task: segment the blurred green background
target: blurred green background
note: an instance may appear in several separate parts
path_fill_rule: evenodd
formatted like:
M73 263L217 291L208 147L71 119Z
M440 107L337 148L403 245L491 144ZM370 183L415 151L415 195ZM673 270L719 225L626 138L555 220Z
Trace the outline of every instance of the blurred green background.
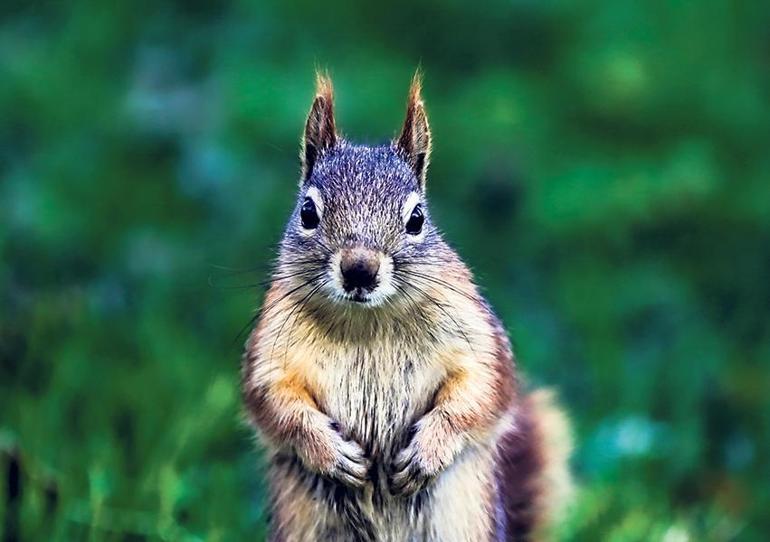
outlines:
M338 123L353 140L377 142L392 137L400 126L408 83L420 63L436 146L428 185L435 218L476 274L508 327L530 384L556 386L575 423L577 445L573 464L582 489L562 529L563 540L664 541L768 540L770 526L770 4L763 1L538 1L349 3L327 2L31 2L5 0L0 8L0 533L4 540L261 540L264 536L264 470L251 432L242 423L238 385L241 330L252 314L296 191L298 139L312 97L314 67L329 68L337 87Z

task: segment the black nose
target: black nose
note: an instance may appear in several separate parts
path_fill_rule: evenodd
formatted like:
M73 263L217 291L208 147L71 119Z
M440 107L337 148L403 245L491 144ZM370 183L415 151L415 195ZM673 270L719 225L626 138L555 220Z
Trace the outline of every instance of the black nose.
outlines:
M372 254L348 253L342 255L340 265L344 289L349 292L358 288L369 290L373 290L377 282L377 275L379 268L379 260Z

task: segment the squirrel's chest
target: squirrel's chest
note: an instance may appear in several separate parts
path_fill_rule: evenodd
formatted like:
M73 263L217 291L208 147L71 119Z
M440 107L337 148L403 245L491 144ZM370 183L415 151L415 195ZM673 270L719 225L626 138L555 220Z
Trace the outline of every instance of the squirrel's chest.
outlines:
M373 455L387 455L400 444L411 426L428 409L436 390L444 376L440 368L429 359L411 354L405 346L373 344L360 345L321 356L316 364L315 377L319 393L317 398L322 409L339 424L344 432L357 440Z

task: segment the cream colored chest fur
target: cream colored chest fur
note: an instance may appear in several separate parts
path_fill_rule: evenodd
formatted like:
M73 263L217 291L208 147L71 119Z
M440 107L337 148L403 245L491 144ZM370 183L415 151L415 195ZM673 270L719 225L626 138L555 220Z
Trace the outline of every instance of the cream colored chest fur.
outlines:
M416 350L413 345L390 338L377 338L372 340L342 345L317 340L303 349L310 358L303 363L310 388L316 390L319 407L340 425L342 432L362 444L375 461L387 458L403 437L408 429L430 406L430 400L445 376L443 368L429 349Z

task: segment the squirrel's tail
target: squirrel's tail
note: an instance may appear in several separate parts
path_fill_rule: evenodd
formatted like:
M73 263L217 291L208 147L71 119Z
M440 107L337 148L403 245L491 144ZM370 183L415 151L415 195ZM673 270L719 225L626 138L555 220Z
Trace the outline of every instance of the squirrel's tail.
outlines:
M569 459L572 448L571 430L567 417L557 404L552 390L541 389L526 395L521 402L514 426L500 441L497 476L500 498L498 511L498 539L508 541L544 541L553 537L555 525L562 516L573 492L572 478L569 468Z

